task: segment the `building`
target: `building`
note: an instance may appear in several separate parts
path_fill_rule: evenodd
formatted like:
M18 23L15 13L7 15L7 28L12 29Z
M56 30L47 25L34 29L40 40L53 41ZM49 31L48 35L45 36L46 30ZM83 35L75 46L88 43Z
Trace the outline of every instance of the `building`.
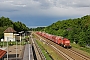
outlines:
M0 49L0 60L4 60L4 56L5 56L7 52L3 50Z
M8 27L4 32L4 41L8 41L6 40L11 41L15 41L15 35L13 35L17 32L11 27Z

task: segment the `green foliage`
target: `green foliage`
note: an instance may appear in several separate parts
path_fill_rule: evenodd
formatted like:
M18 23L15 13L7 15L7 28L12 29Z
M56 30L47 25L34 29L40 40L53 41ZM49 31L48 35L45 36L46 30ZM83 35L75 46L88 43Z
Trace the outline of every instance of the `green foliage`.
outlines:
M14 22L14 29L19 32L20 31L26 31L30 29L27 27L25 27L27 26L19 21L16 22Z
M42 53L43 53L46 59L47 60L52 60L50 56L46 50L45 47L42 46L43 44L36 40L36 42L40 48Z
M75 42L81 46L82 47L84 47L88 44L90 44L90 22L89 24L90 20L90 15L86 15L86 16L79 18L74 19L70 19L59 21L58 21L55 23L54 23L51 25L43 29L43 31L47 32L48 33L57 35L62 36L66 38L70 39L71 42Z
M6 18L2 16L0 19L0 27L9 26L13 26L13 22L8 18Z
M5 30L6 29L9 27L10 27L14 28L17 32L20 31L25 31L29 30L28 26L27 28L26 25L18 21L16 22L11 21L8 17L6 19L3 15L1 18L0 16L0 39L3 38L4 34L3 36L4 33L3 33Z
M4 30L8 27L5 26L4 27L0 27L0 39L3 38L4 32L3 34Z

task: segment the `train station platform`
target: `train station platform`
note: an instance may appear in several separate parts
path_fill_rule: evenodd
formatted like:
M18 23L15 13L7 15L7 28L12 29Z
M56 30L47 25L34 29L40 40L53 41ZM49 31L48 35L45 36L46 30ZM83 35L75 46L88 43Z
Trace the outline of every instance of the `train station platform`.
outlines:
M34 60L33 56L32 45L30 44L26 44L25 47L23 58L23 60Z

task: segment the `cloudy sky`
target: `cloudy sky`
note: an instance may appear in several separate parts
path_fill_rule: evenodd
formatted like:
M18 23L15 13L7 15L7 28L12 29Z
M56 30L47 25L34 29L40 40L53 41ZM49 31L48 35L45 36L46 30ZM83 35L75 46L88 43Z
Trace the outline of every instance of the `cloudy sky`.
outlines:
M28 27L39 26L47 26L59 20L67 19L72 18L82 17L82 16L90 14L90 0L0 0L0 17L2 16L9 17L11 20L16 21L21 21L21 22L26 24Z

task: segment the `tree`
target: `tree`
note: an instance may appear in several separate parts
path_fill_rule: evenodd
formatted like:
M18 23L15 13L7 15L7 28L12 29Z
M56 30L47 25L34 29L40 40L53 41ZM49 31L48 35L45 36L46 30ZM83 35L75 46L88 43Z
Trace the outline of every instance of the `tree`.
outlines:
M45 29L45 32L56 35L62 36L66 38L70 39L71 42L75 42L81 46L85 47L86 44L90 44L89 42L90 40L90 22L89 24L90 20L90 15L85 15L87 16L84 16L80 18L70 19L59 21L56 22L50 25L43 29L43 32Z
M3 38L4 34L2 33L4 32L6 28L10 27L15 28L16 31L23 31L21 30L25 31L29 30L28 26L27 28L25 24L18 21L16 22L14 22L7 17L7 18L3 16L1 17L0 18L0 39Z
M19 21L15 22L14 23L14 29L19 32L20 31L25 31L29 30L28 26L27 28L26 25Z

